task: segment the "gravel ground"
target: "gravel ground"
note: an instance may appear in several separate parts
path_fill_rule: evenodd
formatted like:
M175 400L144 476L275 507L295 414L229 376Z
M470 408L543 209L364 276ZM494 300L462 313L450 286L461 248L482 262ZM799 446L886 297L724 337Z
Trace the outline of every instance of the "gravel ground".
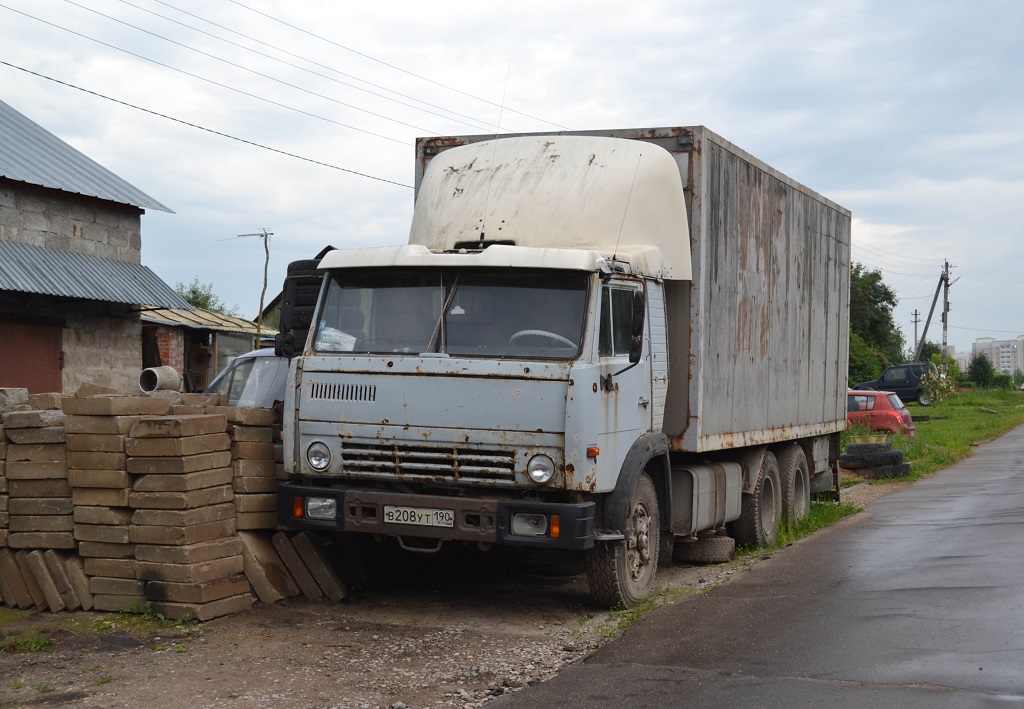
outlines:
M173 624L154 618L100 613L28 613L0 609L0 636L52 639L53 647L39 651L0 650L0 706L141 707L188 709L203 707L307 709L469 709L483 706L491 698L546 679L568 663L578 661L618 634L620 624L629 623L627 614L596 610L590 604L584 575L543 576L470 555L453 566L415 569L402 580L338 603L290 600L201 624ZM677 566L659 571L659 583L675 598L706 591L755 564L771 560L769 555L709 567ZM893 483L882 485L860 485L844 490L844 500L861 506L904 485Z

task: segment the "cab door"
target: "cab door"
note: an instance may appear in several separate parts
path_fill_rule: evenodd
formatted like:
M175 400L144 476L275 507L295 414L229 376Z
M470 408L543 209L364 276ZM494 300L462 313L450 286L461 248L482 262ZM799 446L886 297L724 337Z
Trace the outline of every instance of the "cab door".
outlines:
M614 280L602 286L598 348L603 424L602 456L606 452L611 453L616 461L621 462L632 445L640 436L652 430L652 395L649 340L645 331L641 331L642 348L639 362L632 366L629 360L630 347L633 338L634 314L638 294L643 294L643 281Z

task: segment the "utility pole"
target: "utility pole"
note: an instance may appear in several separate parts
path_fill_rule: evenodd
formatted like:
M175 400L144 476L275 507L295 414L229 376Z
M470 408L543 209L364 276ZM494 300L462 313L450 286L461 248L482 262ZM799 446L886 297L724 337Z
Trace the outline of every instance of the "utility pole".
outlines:
M263 281L260 299L259 310L257 318L257 338L261 337L262 327L262 313L264 306L264 301L267 285L267 281L269 261L269 238L275 234L262 227L261 232L236 235L240 238L251 237L258 237L262 239L265 253L265 259L263 275Z
M918 324L920 321L920 312L916 309L912 312L913 318L913 322L915 329L914 342L917 343L918 341Z
M942 318L943 330L941 368L942 373L947 373L947 348L948 314L950 307L948 296L950 284L950 266L948 261L944 261L943 279L943 307Z
M946 260L939 279L930 309L925 323L924 330L914 352L914 361L920 361L921 355L933 313L938 300L940 290L944 292L942 317L943 329L942 362L944 368L946 361L947 339L947 325L949 305L948 298L948 291L950 284L949 276L950 266Z

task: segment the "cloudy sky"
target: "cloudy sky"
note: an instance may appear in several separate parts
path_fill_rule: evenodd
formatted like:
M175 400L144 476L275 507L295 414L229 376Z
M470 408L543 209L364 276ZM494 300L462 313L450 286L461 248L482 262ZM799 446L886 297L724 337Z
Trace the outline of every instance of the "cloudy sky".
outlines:
M268 300L280 287L288 261L312 257L326 245L345 247L404 243L411 218L415 136L500 132L703 125L853 211L853 259L880 271L901 299L895 317L908 341L913 339L915 309L923 323L945 261L952 267L949 343L962 352L978 337L1012 338L1024 333L1024 242L1019 237L1024 198L1024 4L1018 0L783 0L776 2L715 0L631 3L602 0L521 0L514 4L460 1L355 3L318 0L0 0L0 98L173 210L174 215L150 210L143 218L143 262L171 285L199 280L248 318L258 311L265 259L261 241L237 235L271 230ZM942 342L937 312L928 339Z

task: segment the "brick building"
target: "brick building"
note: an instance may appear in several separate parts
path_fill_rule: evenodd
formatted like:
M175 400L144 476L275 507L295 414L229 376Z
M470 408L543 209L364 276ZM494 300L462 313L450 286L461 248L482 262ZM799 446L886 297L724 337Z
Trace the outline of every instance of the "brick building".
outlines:
M142 330L138 304L187 309L189 305L141 262L141 215L148 209L171 211L0 100L0 387L27 387L31 392L72 391L87 381L124 390L136 388L142 368Z

